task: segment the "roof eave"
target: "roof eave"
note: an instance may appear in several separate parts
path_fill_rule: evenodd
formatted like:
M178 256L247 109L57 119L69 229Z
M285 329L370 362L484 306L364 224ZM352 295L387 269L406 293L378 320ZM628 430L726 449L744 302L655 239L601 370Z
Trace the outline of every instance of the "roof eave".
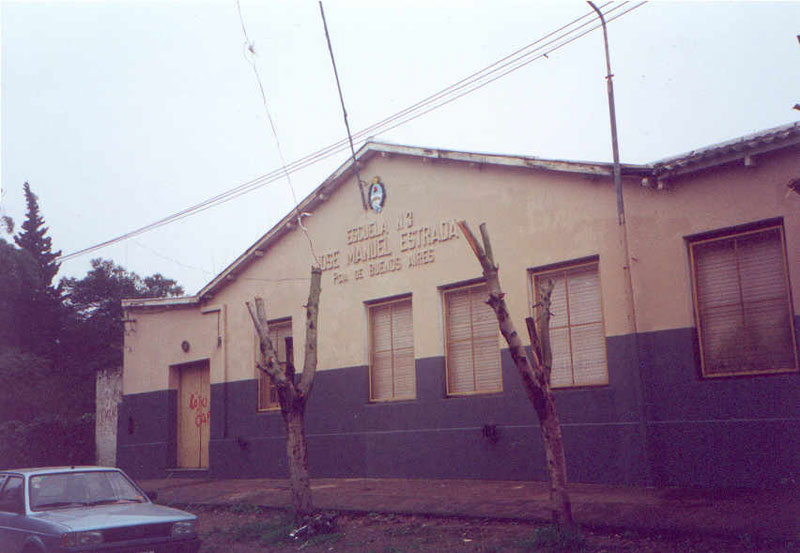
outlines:
M447 160L482 165L514 167L580 174L595 176L613 176L613 163L606 163L548 159L529 156L519 156L449 150L400 145L385 143L372 143L370 149L373 154L378 153L386 155L400 155L421 158L431 160ZM632 164L621 164L622 170L628 175L632 174L636 175L647 170L648 166Z
M747 167L754 167L757 163L757 157L770 153L800 145L800 123L792 123L736 139L668 158L649 164L649 176L660 181L696 173L704 170L734 163L741 162Z
M123 309L156 307L187 307L199 305L200 301L199 296L183 296L181 297L149 298L134 298L122 299L121 302Z

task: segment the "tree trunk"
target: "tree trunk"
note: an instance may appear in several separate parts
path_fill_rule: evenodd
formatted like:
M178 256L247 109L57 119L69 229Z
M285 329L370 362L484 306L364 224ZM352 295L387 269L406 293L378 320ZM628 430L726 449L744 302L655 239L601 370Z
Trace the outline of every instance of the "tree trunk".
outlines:
M566 463L560 424L550 383L551 356L549 338L549 302L552 285L543 294L543 315L540 319L540 331L538 335L532 319L526 320L531 342L532 364L527 356L521 339L509 315L499 279L498 268L494 260L488 232L484 223L480 226L484 247L480 245L465 222L461 220L458 224L467 241L481 264L489 293L488 303L495 312L500 330L509 346L510 353L527 395L533 406L539 420L546 457L547 470L550 483L551 514L554 523L567 526L574 525L569 497L566 487L567 482Z
M319 300L321 289L321 270L317 267L312 267L308 301L306 305L306 335L304 369L297 383L292 365L280 363L274 345L269 336L269 328L265 305L262 298L256 297L253 305L245 302L259 337L260 355L257 364L258 369L267 374L277 389L282 414L284 418L286 433L287 458L289 467L292 504L297 522L314 512L308 469L306 440L304 426L304 414L307 400L312 389L317 367L317 331Z
M304 414L305 406L293 405L284 415L286 434L287 457L289 462L290 484L292 503L295 513L295 517L299 519L313 513L313 504L308 471L307 452L304 424Z
M540 426L544 440L547 465L550 483L550 498L552 509L551 513L553 522L563 525L569 526L574 523L572 516L570 499L566 488L567 480L566 461L559 418L555 409L555 403L551 388L549 384L544 392L544 416L539 415Z

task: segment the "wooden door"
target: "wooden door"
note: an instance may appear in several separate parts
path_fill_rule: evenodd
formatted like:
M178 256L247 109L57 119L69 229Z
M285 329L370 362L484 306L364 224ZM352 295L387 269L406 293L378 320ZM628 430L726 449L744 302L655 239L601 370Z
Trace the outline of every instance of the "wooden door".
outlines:
M179 468L208 468L208 453L210 418L211 414L210 395L209 364L205 362L184 367L180 370L178 408L178 440L177 455Z

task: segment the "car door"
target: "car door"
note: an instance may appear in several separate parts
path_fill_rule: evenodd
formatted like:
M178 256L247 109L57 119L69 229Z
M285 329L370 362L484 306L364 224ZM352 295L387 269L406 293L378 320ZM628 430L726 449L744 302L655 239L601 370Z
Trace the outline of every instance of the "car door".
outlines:
M0 490L0 551L11 553L21 552L27 533L23 529L25 517L24 500L24 481L21 476L9 475L1 485Z

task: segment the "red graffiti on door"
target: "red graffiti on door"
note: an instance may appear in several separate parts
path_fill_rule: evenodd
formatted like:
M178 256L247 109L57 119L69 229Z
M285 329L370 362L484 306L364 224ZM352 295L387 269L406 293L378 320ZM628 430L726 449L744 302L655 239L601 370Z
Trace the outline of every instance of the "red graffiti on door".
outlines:
M191 393L189 403L189 409L196 412L195 419L195 424L198 428L205 424L209 424L211 412L209 408L209 398L203 395Z

